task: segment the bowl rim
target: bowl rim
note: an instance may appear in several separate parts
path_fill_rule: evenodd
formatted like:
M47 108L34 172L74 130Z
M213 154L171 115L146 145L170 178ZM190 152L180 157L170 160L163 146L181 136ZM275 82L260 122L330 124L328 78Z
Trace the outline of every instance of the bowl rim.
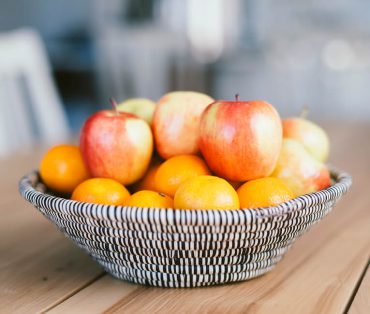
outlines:
M329 167L331 178L334 183L329 187L320 191L303 195L275 206L259 208L247 208L227 210L213 209L190 209L186 210L182 209L147 207L136 207L117 205L105 205L81 202L64 198L59 196L55 196L36 189L41 184L39 173L36 169L21 178L18 186L20 194L28 201L42 211L42 208L47 208L53 210L57 209L65 214L76 216L81 216L99 220L127 221L138 224L149 223L154 223L164 225L207 225L214 226L238 225L258 219L267 218L273 216L279 216L298 211L304 208L336 201L347 192L352 183L352 178L348 173Z

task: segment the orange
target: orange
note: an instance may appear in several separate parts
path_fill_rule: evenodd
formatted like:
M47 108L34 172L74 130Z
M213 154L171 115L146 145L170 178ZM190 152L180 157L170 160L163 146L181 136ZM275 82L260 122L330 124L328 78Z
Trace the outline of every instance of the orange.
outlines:
M264 207L275 206L283 202L285 202L295 197L292 191L281 179L273 177L267 177L258 179L249 181L238 188L237 192L239 197L241 208L249 208Z
M83 181L89 178L89 174L82 157L79 147L74 145L63 145L55 146L48 150L44 156L40 164L40 174L43 181L49 188L57 192L68 194L72 193L76 186Z
M107 205L123 205L126 200L131 195L128 191L122 184L115 180L107 178L93 178L85 181L79 184L73 192L71 199L83 202Z
M237 193L233 187L225 180L215 176L203 175L189 179L181 185L176 192L174 199L174 207L181 209L239 209L239 201Z
M162 193L147 190L143 190L138 192L137 192L132 195L126 200L124 205L128 206L145 207L169 208L173 208L173 202L172 198Z
M199 157L195 155L177 155L179 156L172 157L167 160L160 165L155 176L155 182L156 190L172 197L174 196L176 191L180 185L187 180L194 177L202 175L209 175L210 171L207 166L205 162Z
M156 190L155 183L155 176L158 169L160 165L159 161L153 161L143 178L132 186L132 190L134 191L147 190L154 191Z

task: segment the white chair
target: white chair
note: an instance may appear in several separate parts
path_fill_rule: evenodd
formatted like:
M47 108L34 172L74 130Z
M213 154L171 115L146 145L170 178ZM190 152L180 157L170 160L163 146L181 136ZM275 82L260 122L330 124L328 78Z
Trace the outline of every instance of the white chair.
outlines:
M0 157L18 150L31 147L35 143L51 144L57 142L65 141L69 135L69 130L66 117L63 109L51 75L51 70L42 41L37 32L31 29L21 29L0 34Z

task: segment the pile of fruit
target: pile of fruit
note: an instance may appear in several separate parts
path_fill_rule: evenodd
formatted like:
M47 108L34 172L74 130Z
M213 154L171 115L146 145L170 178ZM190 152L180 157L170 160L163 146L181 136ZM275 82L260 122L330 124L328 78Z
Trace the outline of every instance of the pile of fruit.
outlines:
M216 101L207 95L195 92L172 92L165 95L156 103L146 99L131 99L118 105L112 100L113 109L100 111L88 118L81 131L79 147L72 145L59 145L50 149L41 161L40 174L43 181L50 190L75 200L99 204L182 209L232 209L274 206L298 196L330 187L330 174L324 163L328 157L329 141L325 132L317 125L301 117L282 120L274 107L265 101L240 101L236 95L235 101Z

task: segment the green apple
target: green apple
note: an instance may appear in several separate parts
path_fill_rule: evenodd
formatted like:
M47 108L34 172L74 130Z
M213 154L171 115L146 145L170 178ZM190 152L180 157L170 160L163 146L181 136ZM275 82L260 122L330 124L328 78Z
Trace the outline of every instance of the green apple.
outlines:
M127 100L120 103L117 107L118 110L122 112L126 112L131 113L136 115L140 118L144 120L151 126L153 114L155 109L156 103L149 99L143 98L132 98Z
M314 192L321 190L330 186L330 175L326 166L311 155L301 143L295 140L289 139L283 139L282 147L276 168L272 174L272 176L282 179L284 182L293 192L297 196Z
M321 162L325 162L327 160L329 153L329 139L327 135L323 129L316 124L306 119L299 117L294 117L283 120L283 137L293 139L298 141L303 144L303 145L311 155Z

